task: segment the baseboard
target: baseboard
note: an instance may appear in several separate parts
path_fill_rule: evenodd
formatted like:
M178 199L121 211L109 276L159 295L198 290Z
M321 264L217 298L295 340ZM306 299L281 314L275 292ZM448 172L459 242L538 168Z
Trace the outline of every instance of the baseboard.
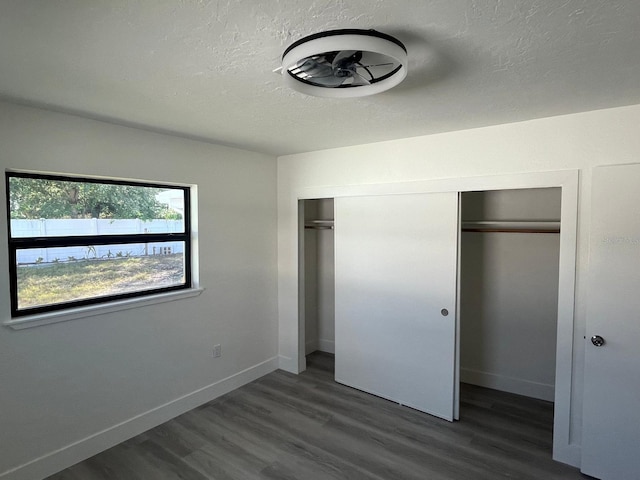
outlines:
M44 478L77 463L148 430L246 384L251 382L277 369L279 361L278 357L274 357L255 365L233 375L136 416L29 462L0 474L0 480L31 480Z
M502 391L513 393L530 397L553 402L555 387L554 385L543 384L501 375L494 374L470 369L460 368L460 381L462 382Z
M335 343L333 340L321 339L313 340L306 342L305 346L306 350L305 351L307 355L313 352L318 351L335 354Z
M319 349L319 344L318 340L310 340L312 341L307 341L305 345L305 354L307 355Z
M292 358L283 355L279 355L278 360L278 368L287 372L297 374L299 373L298 363Z
M553 454L553 460L578 468L582 467L581 466L581 446L574 444L562 445L558 445L554 441Z
M335 342L332 340L323 339L319 339L318 342L318 350L329 353L335 354Z

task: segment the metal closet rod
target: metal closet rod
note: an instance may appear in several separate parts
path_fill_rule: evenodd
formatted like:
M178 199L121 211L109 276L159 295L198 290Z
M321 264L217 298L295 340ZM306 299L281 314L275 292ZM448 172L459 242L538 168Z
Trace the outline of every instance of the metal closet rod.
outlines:
M461 229L462 232L492 233L539 233L556 234L560 233L560 221L472 221L470 222L462 222Z
M469 221L461 223L461 232L491 233L547 233L556 234L560 233L560 221ZM325 230L335 229L333 220L315 220L305 223L304 229Z
M334 229L334 220L313 220L305 223L304 229L326 230Z
M334 226L325 226L309 225L305 225L304 227L305 229L322 230L333 230L334 228Z

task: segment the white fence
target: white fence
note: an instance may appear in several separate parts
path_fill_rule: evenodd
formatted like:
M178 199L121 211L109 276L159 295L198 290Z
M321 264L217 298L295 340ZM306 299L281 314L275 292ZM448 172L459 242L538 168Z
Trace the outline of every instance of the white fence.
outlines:
M157 219L146 221L135 219L112 220L106 219L47 219L33 220L11 219L11 233L13 238L36 237L99 235L107 235L149 233L172 233L184 231L183 220L169 220ZM134 256L162 255L176 253L183 253L184 247L183 242L168 242L164 243L142 243L118 245L90 245L75 247L18 250L17 255L18 264L26 264L60 262L67 262L85 259L102 258L114 258Z

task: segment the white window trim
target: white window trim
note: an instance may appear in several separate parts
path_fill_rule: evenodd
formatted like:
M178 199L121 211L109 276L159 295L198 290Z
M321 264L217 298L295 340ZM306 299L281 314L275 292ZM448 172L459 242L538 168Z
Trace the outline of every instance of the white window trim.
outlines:
M73 320L87 317L100 315L157 304L168 302L199 296L205 289L203 288L190 288L169 292L159 293L159 294L112 301L107 303L90 305L74 308L31 315L27 315L4 321L3 325L11 328L15 330L19 330Z

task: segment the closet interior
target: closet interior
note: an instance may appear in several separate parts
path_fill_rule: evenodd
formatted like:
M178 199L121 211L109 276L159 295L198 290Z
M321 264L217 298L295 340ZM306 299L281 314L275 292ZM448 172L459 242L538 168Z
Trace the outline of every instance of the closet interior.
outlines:
M550 401L554 398L559 262L561 188L541 188L471 192L460 193L460 271L459 292L460 342L460 382L467 383ZM334 199L312 199L300 201L304 214L304 242L301 252L304 265L304 304L302 318L305 330L305 354L320 351L335 353L334 246Z
M559 264L561 188L542 188L535 189L501 190L477 192L465 192L461 194L460 277L460 381L467 383L550 401L554 400Z
M303 201L304 217L304 283L305 356L317 350L335 354L334 314L335 310L334 295L334 232L333 228L334 212L334 201L330 198L325 199L312 199Z

